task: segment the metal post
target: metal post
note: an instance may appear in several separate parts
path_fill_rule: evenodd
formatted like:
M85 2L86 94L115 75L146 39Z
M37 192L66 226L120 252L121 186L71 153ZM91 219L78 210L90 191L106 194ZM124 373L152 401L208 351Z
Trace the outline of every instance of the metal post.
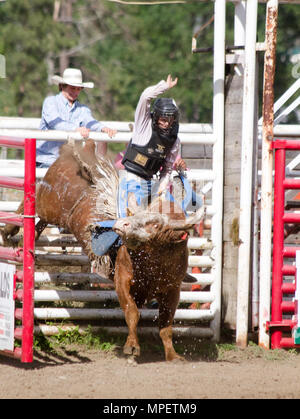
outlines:
M282 277L283 255L284 229L284 223L283 219L284 211L284 190L285 168L285 157L286 151L283 147L282 149L276 149L275 154L275 168L274 191L274 211L273 244L273 267L272 290L272 322L278 322L282 320L282 310L281 306L282 300ZM282 334L281 330L277 330L272 333L272 349L279 348Z
M34 316L34 254L35 232L35 172L36 150L36 139L25 139L25 168L24 191L24 239L23 262L23 268L24 272L23 279L23 307L22 320L23 324L22 331L22 353L21 362L32 362L33 358L33 338Z
M240 46L245 44L245 34L246 12L246 2L244 1L235 2L234 28L234 45L238 45Z
M262 162L261 191L261 224L260 235L261 239L260 250L260 274L259 319L259 345L269 350L270 341L269 336L266 330L266 325L270 318L270 299L271 277L272 210L272 177L273 157L272 146L274 122L274 90L273 86L274 82L276 43L278 6L278 0L269 0L267 4L266 23L266 48L264 64L263 108L262 148Z
M215 314L214 318L211 324L214 334L214 340L218 341L220 337L221 299L221 284L222 262L222 237L223 203L223 172L224 150L224 91L225 69L225 37L226 15L226 0L215 0L214 17L214 85L213 108L213 131L216 142L213 147L213 172L215 175L212 191L212 200L213 206L218 207L218 209L212 218L212 230L211 235L212 241L215 245L215 253L214 255L215 263L212 269L214 276L214 281L211 287L211 291L215 294L215 299L211 305L211 309Z
M239 239L240 243L239 250L238 273L237 317L236 340L236 344L243 347L247 345L248 321L249 292L250 264L251 231L252 189L252 171L254 127L255 93L256 48L257 16L257 0L248 0L247 5L246 26L245 49L244 82L243 107L242 144L241 169L240 196L240 208Z

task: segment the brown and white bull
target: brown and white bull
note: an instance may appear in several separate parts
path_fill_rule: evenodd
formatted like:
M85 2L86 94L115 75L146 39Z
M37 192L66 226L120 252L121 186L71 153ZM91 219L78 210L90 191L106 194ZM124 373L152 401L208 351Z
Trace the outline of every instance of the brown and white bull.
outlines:
M204 212L203 207L191 218L187 219L182 211L172 203L157 198L146 211L138 212L132 216L117 220L113 229L121 236L123 244L118 250L114 268L114 282L120 304L124 311L129 333L124 349L124 353L137 356L141 353L137 335L137 326L139 319L138 307L155 298L159 307L159 331L165 350L165 358L169 361L182 358L174 351L172 340L172 324L179 299L181 283L186 274L188 261L187 230L200 221ZM103 258L94 254L91 243L91 236L96 222L111 219L116 219L117 205L118 176L113 164L103 157L96 157L94 141L88 140L83 148L79 143L69 143L62 146L59 158L48 170L43 180L37 187L36 212L40 219L36 227L38 237L47 224L53 224L70 231L76 238L91 261L96 261L103 266ZM4 242L9 246L11 237L17 233L20 228L8 225L1 232ZM107 255L105 263L109 274L113 273L113 266L107 263ZM17 212L22 214L23 208L22 203Z
M183 358L175 352L172 341L172 326L175 313L179 301L181 284L186 274L188 263L187 232L194 224L199 222L204 214L204 208L200 209L196 215L186 220L182 212L175 208L173 203L157 200L146 212L118 220L113 228L122 238L123 244L120 248L117 255L114 281L120 304L125 314L125 318L129 332L124 348L124 354L140 356L140 348L137 335L137 327L140 315L138 310L145 302L157 299L159 312L158 322L159 334L163 342L166 360L170 361Z

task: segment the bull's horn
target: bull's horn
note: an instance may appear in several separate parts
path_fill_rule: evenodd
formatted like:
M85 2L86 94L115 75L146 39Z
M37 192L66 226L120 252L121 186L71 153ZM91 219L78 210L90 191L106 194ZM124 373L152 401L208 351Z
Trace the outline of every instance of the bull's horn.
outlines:
M196 212L196 213L188 217L184 220L181 221L175 220L170 221L169 225L175 230L187 230L192 228L195 224L199 224L201 220L205 217L206 211L206 206L201 206Z

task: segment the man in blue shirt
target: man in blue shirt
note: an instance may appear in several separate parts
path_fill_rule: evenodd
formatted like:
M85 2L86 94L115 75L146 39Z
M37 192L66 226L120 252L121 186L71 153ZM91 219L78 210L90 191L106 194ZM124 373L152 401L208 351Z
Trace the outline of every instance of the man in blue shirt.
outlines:
M90 82L82 82L82 72L78 69L68 68L63 72L63 77L57 76L52 77L53 82L59 85L60 93L55 96L47 97L44 101L42 111L42 117L40 125L40 130L53 130L76 131L80 133L84 139L89 138L89 131L99 131L107 133L111 138L116 134L116 130L106 127L100 122L94 119L90 109L85 105L81 104L77 99L80 92L83 88L93 88L94 84ZM36 163L37 167L48 167L59 157L59 149L63 141L38 141L36 156ZM107 144L103 142L97 142L97 152L100 154L106 154Z

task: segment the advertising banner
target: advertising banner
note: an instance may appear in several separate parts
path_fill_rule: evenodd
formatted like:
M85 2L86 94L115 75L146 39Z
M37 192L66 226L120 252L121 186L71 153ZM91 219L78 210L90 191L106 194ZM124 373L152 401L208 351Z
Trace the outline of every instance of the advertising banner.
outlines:
M0 350L8 350L12 351L14 348L14 312L15 308L14 295L14 275L16 270L15 265L12 265L4 263L0 263Z

